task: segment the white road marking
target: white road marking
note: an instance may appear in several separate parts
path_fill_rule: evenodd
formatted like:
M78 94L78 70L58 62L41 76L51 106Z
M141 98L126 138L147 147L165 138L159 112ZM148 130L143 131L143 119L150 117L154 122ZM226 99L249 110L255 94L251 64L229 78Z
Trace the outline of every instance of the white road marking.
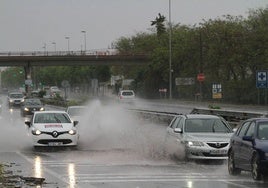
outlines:
M171 173L142 173L136 172L138 173L131 173L127 174L119 173L98 173L100 174L92 173L86 173L82 174L76 173L74 175L75 183L76 181L75 187L79 188L78 183L114 183L137 182L183 182L187 181L196 182L222 182L228 184L234 185L242 188L250 188L250 187L236 183L237 182L243 182L254 183L254 181L250 179L242 178L231 178L227 175L219 174L214 175L210 173L189 173L185 172ZM70 185L69 177L68 173L60 175L54 171L47 168L44 166L55 167L66 167L70 164L74 164L77 168L78 166L83 167L104 167L121 166L114 164L108 164L104 165L100 164L89 164L85 162L79 162L70 160L70 161L59 162L55 161L42 161L43 169L46 172L50 174L65 183ZM33 160L19 152L16 153L32 164L34 164ZM91 188L95 188L93 185ZM167 166L172 166L171 164Z

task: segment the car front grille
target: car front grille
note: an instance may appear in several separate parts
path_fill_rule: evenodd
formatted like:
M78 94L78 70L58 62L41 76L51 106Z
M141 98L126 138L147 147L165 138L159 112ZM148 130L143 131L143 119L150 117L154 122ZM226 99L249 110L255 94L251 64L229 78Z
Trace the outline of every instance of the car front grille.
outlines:
M64 144L62 145L67 144L73 143L72 142L72 140L68 139L52 139L54 140L46 139L42 139L38 141L39 144L43 144L48 145L48 143L56 142L60 142Z
M217 148L217 149L226 147L226 145L227 147L229 143L227 142L211 142L207 143L210 147Z
M228 155L226 154L212 154L204 152L202 154L206 157L225 157Z

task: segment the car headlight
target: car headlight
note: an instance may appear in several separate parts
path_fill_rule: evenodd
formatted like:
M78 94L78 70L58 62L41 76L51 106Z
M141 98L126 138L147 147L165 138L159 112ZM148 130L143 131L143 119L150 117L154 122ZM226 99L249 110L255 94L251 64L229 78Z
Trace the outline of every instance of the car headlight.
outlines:
M32 134L35 135L40 135L42 132L41 131L36 129L37 130L32 130Z
M42 108L40 108L40 111L44 111L45 110L42 106Z
M199 147L204 146L204 143L199 141L198 141L188 141L187 144L187 146L191 147L194 146L201 146Z
M21 102L24 102L24 99L22 99Z
M9 102L11 102L11 103L15 101L12 99L10 99Z
M25 111L29 111L29 109L25 107L24 110Z
M76 130L73 130L73 129L68 132L70 135L75 135L76 134Z

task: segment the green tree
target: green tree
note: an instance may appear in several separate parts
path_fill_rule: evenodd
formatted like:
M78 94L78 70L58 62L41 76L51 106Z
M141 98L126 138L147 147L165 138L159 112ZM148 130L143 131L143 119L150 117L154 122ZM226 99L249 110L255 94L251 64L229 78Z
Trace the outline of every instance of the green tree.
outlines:
M155 18L155 20L151 21L151 26L155 26L156 28L158 38L159 37L166 32L166 30L164 22L166 21L166 17L162 15L159 13L158 12L158 17Z

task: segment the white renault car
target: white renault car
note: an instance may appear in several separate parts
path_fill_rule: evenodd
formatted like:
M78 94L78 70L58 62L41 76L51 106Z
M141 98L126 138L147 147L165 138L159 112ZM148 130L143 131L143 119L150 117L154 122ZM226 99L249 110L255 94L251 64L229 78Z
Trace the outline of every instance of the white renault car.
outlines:
M33 145L36 146L76 146L78 141L79 137L78 131L76 126L78 123L78 121L72 121L67 113L63 111L39 111L34 113L30 121L25 121L25 123L29 128L29 133L31 136L33 141Z
M179 115L175 117L170 124L167 129L166 147L171 147L172 151L175 156L184 158L189 159L228 159L227 153L228 153L230 139L233 134L233 132L227 121L220 117L213 115L190 114L188 115Z

